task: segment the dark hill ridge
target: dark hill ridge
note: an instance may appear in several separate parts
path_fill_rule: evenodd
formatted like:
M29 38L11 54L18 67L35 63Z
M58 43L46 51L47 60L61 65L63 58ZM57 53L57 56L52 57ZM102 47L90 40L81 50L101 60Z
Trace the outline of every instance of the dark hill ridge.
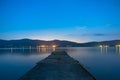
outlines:
M78 46L78 43L69 41L61 40L52 40L50 41L38 40L25 39L21 39L19 40L0 40L0 47L4 48L5 47L24 47L22 46L26 47L31 46L35 47L41 45L55 45L53 44L60 46L60 47L73 46L73 47Z
M109 41L95 42L81 43L74 42L63 40L50 40L52 41L38 40L26 39L12 40L4 40L0 39L0 46L1 48L14 47L24 47L22 46L26 47L30 47L29 46L35 47L41 45L54 45L54 44L58 46L59 47L68 47L66 46L70 47L68 46L73 47L92 47L100 45L105 45L114 46L118 44L120 44L120 40L113 40Z
M83 43L78 46L87 47L92 47L101 45L105 45L114 46L120 44L120 40L113 40L109 41L105 41L97 42L93 42Z

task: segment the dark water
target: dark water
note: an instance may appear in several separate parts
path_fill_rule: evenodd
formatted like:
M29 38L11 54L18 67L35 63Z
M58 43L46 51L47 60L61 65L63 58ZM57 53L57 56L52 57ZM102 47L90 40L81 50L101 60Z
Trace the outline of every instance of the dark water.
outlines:
M102 48L94 47L84 47L77 48L78 47L74 48L60 48L58 49L66 50L69 54L71 56L76 59L91 73L95 76L97 80L120 80L120 49L116 49L115 47ZM41 60L48 56L53 50L54 49L42 49L38 50L32 49L15 49L17 50L9 49L0 49L0 80L17 80L18 78L24 74L34 66L35 66L36 63Z

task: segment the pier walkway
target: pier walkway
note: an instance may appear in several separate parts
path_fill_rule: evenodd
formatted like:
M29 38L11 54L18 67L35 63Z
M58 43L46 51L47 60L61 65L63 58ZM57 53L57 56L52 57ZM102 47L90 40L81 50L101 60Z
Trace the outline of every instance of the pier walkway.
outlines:
M64 51L54 51L56 52L52 52L52 54L48 56L48 57L37 63L38 64L34 67L19 79L20 80L96 80L81 64L76 60L75 60L71 57Z

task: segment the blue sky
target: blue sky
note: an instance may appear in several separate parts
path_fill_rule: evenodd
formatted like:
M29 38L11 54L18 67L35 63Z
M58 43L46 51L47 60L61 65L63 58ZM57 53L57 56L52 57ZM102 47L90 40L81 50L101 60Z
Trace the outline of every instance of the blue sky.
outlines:
M81 42L98 41L109 40L120 39L120 0L0 0L0 39L16 39L27 38L34 39L49 40L58 39L63 40L67 40Z

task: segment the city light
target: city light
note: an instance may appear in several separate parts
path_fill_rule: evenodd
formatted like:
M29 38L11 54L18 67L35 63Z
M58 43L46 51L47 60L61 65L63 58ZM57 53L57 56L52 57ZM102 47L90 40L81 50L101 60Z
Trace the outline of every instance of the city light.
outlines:
M54 48L58 47L56 45L52 45L53 49Z
M110 47L107 45L105 45L105 47Z
M43 48L47 47L44 45L39 46L42 48Z
M100 48L105 47L109 47L109 45L99 45L99 47L102 47Z
M99 47L104 47L101 45L99 45Z
M120 47L120 44L119 44L117 45L116 46L116 47Z

